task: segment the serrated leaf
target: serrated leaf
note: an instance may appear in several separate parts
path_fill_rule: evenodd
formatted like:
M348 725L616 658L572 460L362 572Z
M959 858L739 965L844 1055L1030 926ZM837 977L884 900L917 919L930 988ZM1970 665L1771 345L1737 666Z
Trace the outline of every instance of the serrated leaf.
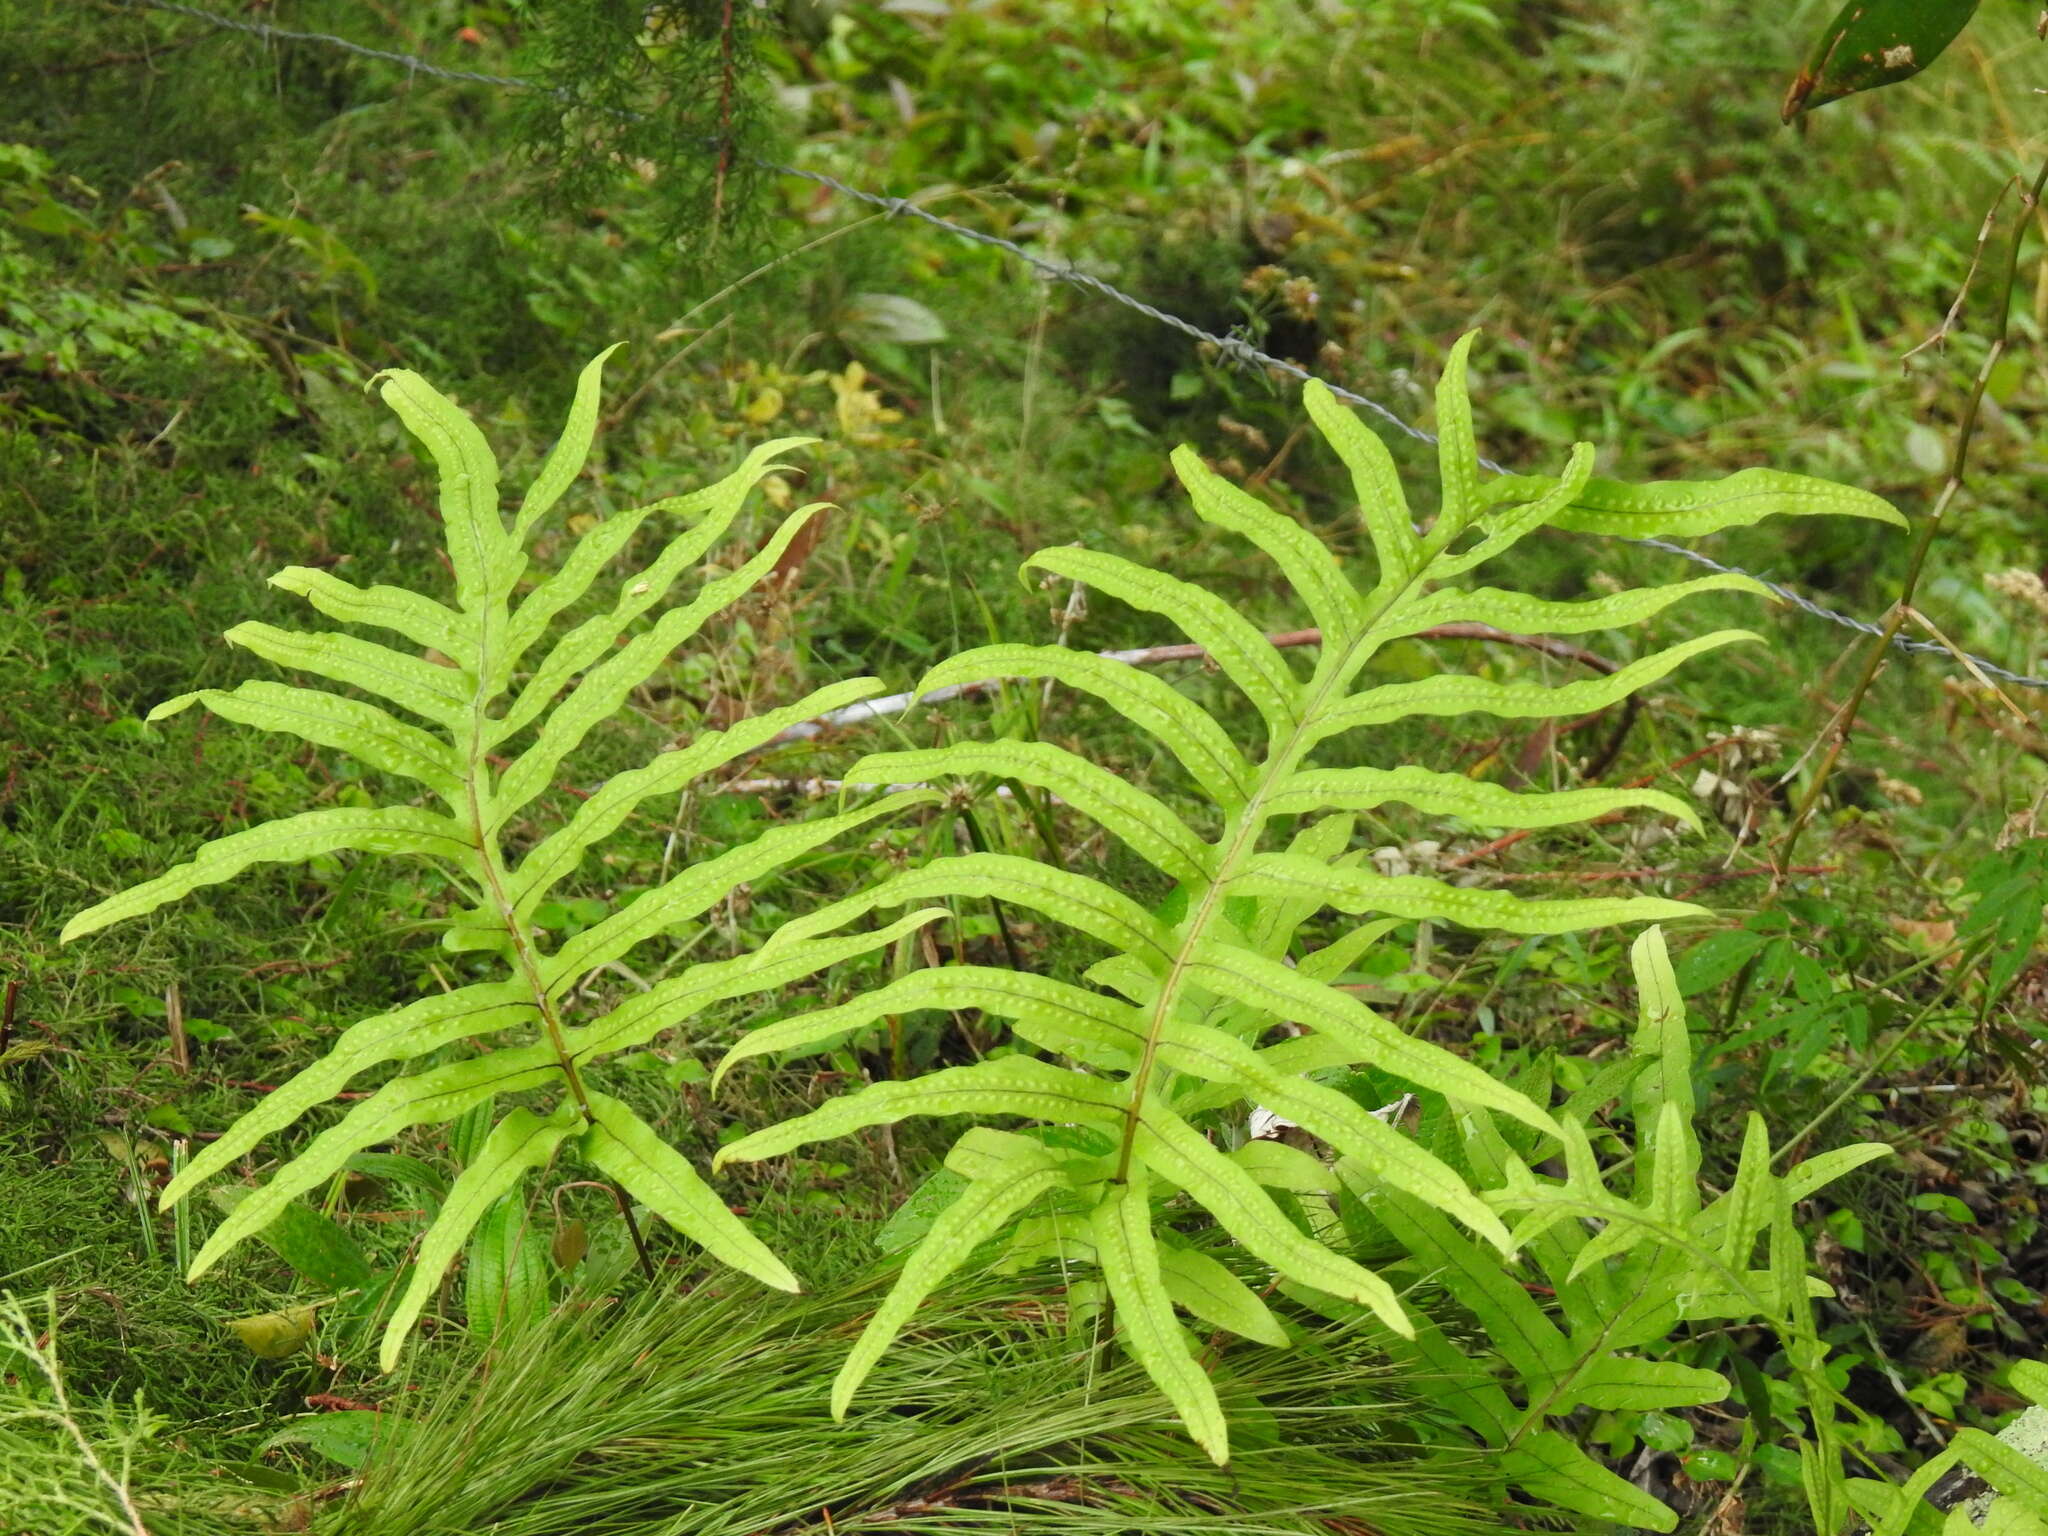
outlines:
M1171 461L1197 515L1246 539L1280 567L1294 593L1305 603L1329 646L1349 638L1366 623L1365 606L1328 549L1314 534L1211 471L1196 452L1184 446L1174 451Z
M1059 646L994 645L968 650L933 667L917 684L920 697L938 689L998 678L1048 678L1092 694L1108 703L1122 718L1150 734L1171 752L1211 800L1226 814L1243 806L1252 771L1230 738L1208 714L1169 683L1135 665L1098 654Z
M1002 740L960 743L935 749L870 754L846 769L847 782L864 785L928 781L950 776L986 775L1013 779L1049 791L1094 821L1171 878L1192 883L1207 880L1214 862L1214 850L1162 802L1124 778L1054 744L1040 741Z
M584 852L622 825L637 804L651 796L678 791L691 781L769 742L787 726L870 696L881 686L872 679L856 679L816 691L796 704L736 723L727 729L701 733L681 748L662 753L643 767L611 776L595 794L578 806L568 822L529 851L513 873L508 892L522 920L529 920L533 908L556 883L574 871ZM892 810L913 803L910 799L896 798L886 802Z
M1301 1233L1246 1170L1213 1147L1197 1130L1156 1105L1147 1105L1138 1127L1134 1147L1145 1164L1182 1188L1209 1211L1246 1250L1298 1282L1367 1307L1396 1332L1412 1338L1414 1329L1392 1288L1377 1275Z
M1904 81L1932 64L1962 31L1978 8L1979 0L1849 0L1815 41L1814 48L1788 89L1780 114L1786 123L1804 112L1852 94Z
M873 1125L888 1124L913 1116L996 1115L1111 1125L1120 1124L1118 1096L1111 1084L1031 1057L1009 1056L937 1071L919 1078L880 1082L823 1104L808 1113L752 1133L722 1148L714 1160L714 1169L736 1161L756 1161Z
M1151 1226L1149 1196L1143 1166L1133 1165L1129 1183L1110 1185L1091 1219L1097 1258L1115 1304L1118 1338L1169 1400L1189 1434L1219 1466L1229 1462L1228 1427L1212 1383L1189 1350L1173 1312L1173 1303L1160 1271L1159 1257Z
M148 718L159 720L198 702L220 717L265 730L283 733L344 752L375 769L413 779L453 803L460 800L464 771L452 748L424 730L398 720L376 705L319 691L262 680L250 680L231 690L202 690L159 704Z
M323 570L298 566L284 568L269 578L270 585L306 598L315 608L335 619L382 628L402 635L424 649L434 649L452 658L462 669L474 675L478 666L479 629L475 620L409 589L380 585L361 589Z
M1353 729L1424 716L1451 716L1473 712L1514 719L1578 717L1611 706L1670 673L1692 657L1733 643L1761 642L1761 637L1742 630L1724 630L1690 640L1625 665L1612 674L1554 686L1524 682L1499 682L1458 673L1372 688L1331 706L1304 727L1303 737L1314 743Z
M1283 737L1296 722L1300 688L1284 659L1259 630L1222 599L1200 587L1103 552L1068 547L1043 550L1025 562L1025 569L1038 568L1084 584L1143 610L1162 614L1207 651L1209 658L1252 703L1275 738Z
M577 1128L578 1115L573 1104L564 1101L545 1119L523 1108L513 1108L487 1138L480 1154L458 1175L438 1215L419 1240L411 1280L388 1321L380 1349L380 1369L388 1373L396 1368L405 1340L479 1221L500 1199L516 1189L527 1172L550 1161L561 1142Z
M1383 442L1342 405L1321 380L1309 380L1303 387L1303 403L1322 436L1349 468L1355 495L1378 560L1378 578L1381 589L1400 585L1415 571L1421 558L1420 543L1413 530L1409 506L1390 453Z
M834 1379L831 1403L834 1418L843 1418L857 1390L925 1298L982 1244L997 1235L1015 1215L1063 1182L1062 1173L1050 1154L1041 1149L1036 1159L1013 1159L997 1177L973 1180L932 1218L930 1226L905 1263L894 1285L868 1322Z
M687 868L572 939L542 965L541 975L551 994L558 993L582 973L623 955L669 925L690 919L716 905L740 884L757 880L847 832L912 806L934 803L939 797L929 792L911 791L888 796L852 812L773 828L751 841Z
M528 490L515 517L511 537L513 545L521 545L535 524L553 507L583 469L595 435L604 364L624 343L617 343L600 353L581 370L562 432Z
M1665 793L1643 789L1590 789L1519 793L1491 783L1416 767L1386 770L1367 768L1337 769L1309 768L1287 775L1262 803L1274 815L1308 815L1322 810L1369 811L1391 802L1408 805L1427 814L1456 816L1477 826L1534 829L1587 821L1610 812L1634 808L1652 809L1699 830L1698 814L1685 802Z
M1213 1257L1191 1248L1169 1248L1159 1250L1161 1278L1173 1302L1203 1321L1268 1347L1285 1348L1291 1343L1282 1325L1260 1297Z
M593 1121L581 1142L581 1154L674 1228L723 1263L777 1289L795 1293L801 1288L796 1278L703 1181L689 1162L620 1101L586 1088Z
M194 1257L186 1278L196 1281L237 1244L266 1225L295 1198L336 1175L352 1155L387 1139L408 1125L448 1120L472 1103L492 1094L515 1092L560 1078L551 1049L534 1045L448 1065L413 1076L396 1079L353 1108L237 1206Z
M472 704L465 674L357 637L336 633L298 633L255 622L245 622L227 630L223 638L280 666L314 674L370 692L453 731L465 726Z
M469 853L474 845L460 826L445 816L408 806L316 810L269 822L204 843L192 859L158 877L109 898L73 917L61 932L62 943L150 911L205 885L224 882L253 864L269 862L297 862L345 850L452 857Z

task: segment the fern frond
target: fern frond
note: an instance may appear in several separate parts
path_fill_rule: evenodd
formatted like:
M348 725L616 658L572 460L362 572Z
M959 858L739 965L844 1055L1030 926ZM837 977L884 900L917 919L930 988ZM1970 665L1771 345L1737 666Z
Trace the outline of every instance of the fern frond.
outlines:
M351 851L416 854L450 869L478 904L451 917L449 946L497 953L507 975L404 1006L346 1029L326 1056L283 1085L206 1147L162 1194L167 1207L336 1096L362 1073L463 1047L471 1054L390 1079L328 1127L235 1208L193 1259L194 1279L363 1152L409 1127L474 1116L480 1143L425 1234L412 1282L392 1316L380 1355L386 1369L466 1242L472 1246L474 1304L494 1313L512 1285L544 1284L544 1272L515 1254L525 1213L513 1194L529 1170L569 1152L722 1261L768 1284L793 1290L797 1281L660 1136L587 1080L608 1054L640 1044L719 1001L786 986L913 931L942 912L922 909L874 932L786 936L771 953L693 965L595 1019L570 1019L564 1001L579 978L838 836L936 800L932 793L902 793L812 821L785 825L675 875L550 953L530 921L539 903L648 796L668 793L766 743L792 721L867 698L881 685L858 678L695 740L609 781L520 859L506 848L507 833L576 747L681 645L760 582L817 509L797 511L760 547L674 605L668 599L733 528L754 486L795 439L765 443L714 485L596 523L521 599L527 542L579 475L595 431L604 356L582 370L564 429L509 526L499 509L497 464L475 423L416 374L397 369L378 377L381 395L436 462L453 605L395 587L358 588L325 573L294 567L272 580L343 623L376 626L417 650L345 633L294 633L257 622L235 626L230 641L279 666L345 686L363 697L263 680L187 694L152 711L158 720L196 703L236 722L300 737L426 787L443 811L402 804L307 812L212 840L187 863L72 918L66 941L142 914L252 866ZM568 626L534 665L525 659L649 525L684 524L596 613ZM539 1098L497 1117L497 1104L515 1095ZM501 775L491 765L501 747L513 757Z
M1086 548L1046 549L1024 564L1176 622L1256 712L1265 740L1242 744L1198 704L1160 680L1065 647L988 646L941 663L922 679L920 693L990 675L1056 680L1094 695L1162 744L1204 802L1190 815L1108 767L1044 741L993 740L870 756L847 771L849 781L1009 780L1047 790L1176 883L1173 897L1153 914L1096 879L1004 853L944 857L796 921L764 951L852 922L879 906L988 897L1058 922L1109 951L1085 973L1102 991L970 966L922 971L841 1006L768 1025L730 1051L718 1073L760 1054L816 1051L889 1012L967 1006L1010 1021L1016 1040L1073 1066L1014 1056L863 1089L726 1147L721 1159L770 1157L817 1139L914 1115L1006 1115L1112 1133L1112 1150L1032 1173L1055 1184L1035 1207L981 1190L959 1230L981 1242L1005 1212L1016 1233L1013 1261L1055 1239L1094 1251L1127 1343L1210 1454L1227 1456L1227 1432L1171 1308L1228 1313L1254 1338L1274 1331L1199 1263L1174 1258L1174 1221L1198 1207L1299 1293L1363 1305L1399 1334L1417 1329L1386 1280L1312 1238L1268 1193L1328 1184L1277 1151L1240 1160L1211 1139L1236 1140L1253 1105L1284 1114L1343 1152L1351 1177L1385 1193L1414 1239L1475 1274L1495 1274L1517 1240L1539 1242L1564 1270L1634 1255L1646 1230L1685 1231L1699 1222L1685 1102L1657 1112L1641 1207L1606 1191L1580 1127L1445 1047L1409 1035L1333 984L1369 943L1403 919L1535 935L1696 916L1700 908L1647 896L1544 901L1359 867L1355 818L1392 803L1490 829L1544 829L1632 811L1699 828L1687 804L1655 789L1518 792L1417 766L1320 764L1314 754L1340 734L1424 715L1560 718L1619 702L1695 657L1754 636L1725 630L1645 656L1610 675L1556 687L1455 677L1361 686L1377 654L1398 638L1454 621L1538 634L1632 625L1695 593L1763 590L1735 575L1569 602L1530 598L1457 580L1540 528L1629 519L1643 531L1702 531L1777 513L1839 511L1898 520L1873 497L1763 470L1715 484L1619 489L1591 477L1592 449L1580 444L1560 475L1482 484L1465 380L1471 337L1453 348L1437 392L1441 512L1418 532L1385 447L1315 383L1304 392L1308 413L1349 469L1378 569L1356 581L1309 528L1221 477L1185 448L1172 461L1197 515L1269 559L1321 634L1307 677L1228 601L1179 576ZM1405 1080L1473 1121L1478 1154L1501 1170L1484 1197L1444 1159L1305 1073L1363 1065ZM1616 1235L1567 1236L1538 1179L1491 1126L1494 1114L1566 1147L1571 1200ZM1511 1436L1529 1485L1576 1471L1578 1453L1504 1398L1482 1416ZM1701 1381L1619 1367L1570 1381L1609 1400L1705 1390ZM1510 1324L1529 1324L1528 1373L1557 1366L1561 1345L1529 1322L1534 1304L1489 1281ZM1329 910L1369 920L1323 952L1287 962L1303 924ZM888 1326L963 1256L956 1241L939 1262L912 1256ZM1600 1485L1603 1508L1622 1509L1636 1490ZM840 1402L866 1367L841 1377Z

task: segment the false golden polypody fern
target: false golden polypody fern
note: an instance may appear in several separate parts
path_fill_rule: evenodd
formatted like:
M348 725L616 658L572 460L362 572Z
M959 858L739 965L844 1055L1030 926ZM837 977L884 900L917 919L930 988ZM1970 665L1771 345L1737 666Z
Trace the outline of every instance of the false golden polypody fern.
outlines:
M1453 350L1438 392L1442 510L1426 533L1416 531L1387 448L1316 383L1306 387L1308 413L1349 468L1377 562L1376 580L1361 589L1311 532L1215 475L1184 447L1173 461L1200 517L1247 540L1274 562L1322 632L1319 657L1307 679L1226 600L1198 586L1096 550L1052 548L1026 564L1174 620L1254 706L1266 729L1262 755L1245 754L1218 721L1158 677L1066 647L991 646L954 657L923 677L921 692L992 675L1055 680L1098 696L1159 741L1214 809L1210 835L1125 777L1049 743L1003 740L870 756L847 771L855 784L994 775L1052 792L1177 882L1176 897L1156 913L1100 881L1013 855L980 852L938 860L791 924L768 945L804 941L875 906L989 896L1058 921L1113 951L1086 974L1098 990L1043 976L965 964L916 972L852 1003L754 1030L719 1066L767 1053L812 1051L886 1013L972 1007L1010 1020L1020 1040L1073 1066L1019 1053L869 1087L724 1147L720 1162L771 1157L807 1143L915 1115L1007 1115L1067 1127L1055 1136L970 1129L947 1159L962 1191L938 1215L852 1352L833 1389L839 1412L923 1296L982 1243L1013 1230L1011 1257L1095 1258L1115 1305L1120 1334L1196 1438L1220 1463L1229 1451L1219 1400L1175 1316L1176 1305L1215 1327L1271 1342L1285 1337L1266 1305L1222 1265L1162 1232L1157 1204L1176 1194L1205 1210L1247 1253L1286 1280L1369 1307L1399 1332L1413 1331L1395 1292L1381 1277L1304 1234L1267 1190L1328 1187L1318 1165L1264 1140L1222 1151L1206 1131L1242 1125L1247 1104L1263 1105L1317 1135L1384 1184L1507 1252L1507 1227L1449 1166L1312 1074L1359 1062L1557 1137L1549 1111L1454 1053L1408 1035L1332 982L1395 921L1422 918L1533 935L1692 915L1699 909L1654 898L1532 901L1421 877L1373 874L1350 849L1355 816L1391 802L1493 828L1544 828L1635 807L1697 825L1687 805L1653 790L1589 789L1524 794L1419 767L1316 767L1316 749L1341 735L1420 715L1572 716L1613 704L1702 652L1755 637L1719 631L1637 660L1609 676L1553 687L1453 676L1361 687L1362 672L1386 643L1444 623L1475 622L1521 632L1577 633L1631 625L1696 592L1763 590L1737 574L1570 603L1449 584L1540 527L1693 535L1779 513L1844 512L1900 522L1875 496L1759 468L1716 482L1629 487L1591 478L1592 450L1580 444L1562 475L1480 481L1465 379L1469 336ZM1296 930L1325 908L1380 919L1290 964ZM1301 1032L1265 1044L1282 1023Z
M212 840L189 862L74 916L61 935L66 942L138 915L262 862L298 861L348 850L421 856L449 870L469 902L443 937L450 949L499 951L510 974L424 999L348 1027L327 1054L242 1116L163 1190L165 1208L370 1070L476 1041L479 1054L389 1079L237 1205L192 1261L194 1279L364 1149L416 1124L450 1121L505 1094L555 1093L553 1109L514 1108L499 1118L422 1238L411 1283L390 1317L380 1358L387 1369L473 1227L531 1171L571 1145L579 1157L720 1260L772 1286L796 1290L796 1278L652 1129L590 1082L590 1067L721 1000L778 988L888 941L938 913L914 913L882 931L782 943L773 954L697 964L587 1022L571 1023L563 1000L581 977L843 832L933 796L906 791L836 816L783 826L677 874L548 953L531 922L538 904L647 797L670 792L766 743L788 725L873 695L879 682L856 678L692 741L608 782L516 861L505 850L516 817L550 786L560 763L680 646L765 577L820 506L801 507L734 570L705 579L690 601L654 612L729 529L751 489L800 438L767 442L711 487L610 517L586 531L559 567L518 596L528 538L580 472L594 436L604 353L582 372L564 430L508 526L499 508L498 469L482 433L456 405L408 370L379 375L380 394L435 459L454 606L393 586L358 587L320 570L292 567L271 579L334 619L396 633L409 649L342 633L293 633L257 622L238 625L226 638L277 665L328 679L396 706L424 727L366 699L263 680L181 696L150 712L155 721L198 703L230 720L299 736L421 785L432 802L309 811ZM620 581L614 601L539 649L560 614L582 598L649 520L684 524L649 564Z

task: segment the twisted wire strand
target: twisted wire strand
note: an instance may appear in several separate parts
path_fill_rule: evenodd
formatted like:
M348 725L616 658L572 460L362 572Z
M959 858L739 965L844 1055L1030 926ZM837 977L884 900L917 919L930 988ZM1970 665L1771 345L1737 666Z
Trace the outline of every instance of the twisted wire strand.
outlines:
M968 242L1008 253L1044 279L1096 294L1201 344L1240 366L1256 366L1306 383L1319 377L1297 363L1266 353L1241 336L1215 333L1149 303L1076 266L1046 258L1009 239L946 219L905 198L866 191L820 171L792 166L755 156L755 163L768 170L808 181L889 215L921 222ZM415 55L375 48L330 34L295 31L217 13L176 0L116 0L131 9L152 9L186 16L215 27L273 42L309 43L400 66L415 76L515 90L546 90L533 80L440 66ZM1812 617L1873 637L1883 635L1883 626L1830 608L1779 582L1664 539L1620 537L1623 542L1673 555L1716 573L1741 575L1758 582L1781 600ZM1340 385L1323 381L1334 395L1413 440L1434 446L1437 435L1406 420L1381 402ZM2020 687L2048 690L2048 678L2029 676L1978 656L1962 653L1980 672ZM1913 654L1950 654L1948 646L1899 634L1891 638L1892 649ZM1477 464L1493 474L1513 473L1499 462L1480 456Z

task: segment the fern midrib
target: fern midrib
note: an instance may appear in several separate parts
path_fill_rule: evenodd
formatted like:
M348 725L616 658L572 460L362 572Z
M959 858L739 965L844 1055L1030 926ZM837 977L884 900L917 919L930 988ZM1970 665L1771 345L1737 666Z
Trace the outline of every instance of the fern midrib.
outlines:
M489 680L495 673L494 645L500 631L510 623L509 594L487 590L479 619L477 649L478 669L470 713L470 728L464 775L466 809L483 881L511 943L516 967L535 1002L548 1043L586 1124L595 1124L595 1118L540 966L505 889L505 869L483 805L489 793L488 726L494 723L486 712L492 695Z
M1378 629L1405 604L1413 590L1425 579L1437 551L1423 545L1416 568L1380 600L1376 611L1369 611L1353 636L1336 652L1325 651L1288 739L1266 755L1253 790L1237 814L1225 853L1190 916L1183 939L1157 997L1140 1057L1129 1080L1131 1090L1113 1183L1126 1183L1146 1095L1163 1035L1185 983L1188 967L1244 858L1254 852L1268 816L1262 808L1279 784L1294 772L1299 758L1315 741L1303 739L1327 705L1330 691L1347 687L1359 651L1373 642Z

